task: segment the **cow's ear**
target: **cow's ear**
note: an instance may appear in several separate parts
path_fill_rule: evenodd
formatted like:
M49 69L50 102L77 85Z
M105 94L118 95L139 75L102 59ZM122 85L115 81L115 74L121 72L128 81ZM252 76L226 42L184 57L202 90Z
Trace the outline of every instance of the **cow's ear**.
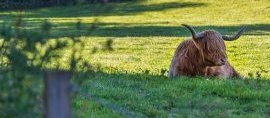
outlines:
M202 41L204 37L204 32L201 32L196 34L196 38L193 38L192 36L192 40L195 45L198 49L203 48L203 47L199 45L202 45L198 42L202 42Z
M203 39L204 37L204 33L202 32L198 33L197 33L195 38L193 37L192 36L193 41L198 42L198 41Z

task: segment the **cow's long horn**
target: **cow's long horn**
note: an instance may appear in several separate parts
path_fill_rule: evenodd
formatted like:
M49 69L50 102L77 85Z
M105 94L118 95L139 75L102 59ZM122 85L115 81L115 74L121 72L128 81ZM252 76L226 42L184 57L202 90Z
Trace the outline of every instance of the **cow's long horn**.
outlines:
M196 32L191 26L184 24L182 24L182 25L191 31L193 39L196 39L197 38L196 33Z
M229 41L233 41L239 38L247 27L248 26L243 26L235 36L222 36L223 40Z

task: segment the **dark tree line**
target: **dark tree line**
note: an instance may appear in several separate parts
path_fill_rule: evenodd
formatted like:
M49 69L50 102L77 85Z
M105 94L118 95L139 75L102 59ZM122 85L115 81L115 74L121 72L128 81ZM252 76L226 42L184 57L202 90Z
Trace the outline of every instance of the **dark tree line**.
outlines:
M33 8L44 7L53 6L64 5L68 5L75 4L76 2L76 0L0 0L0 9L26 9Z
M57 6L61 6L74 5L82 3L94 4L95 3L101 3L118 2L135 1L137 0L0 0L0 9L22 9L37 8L42 7Z

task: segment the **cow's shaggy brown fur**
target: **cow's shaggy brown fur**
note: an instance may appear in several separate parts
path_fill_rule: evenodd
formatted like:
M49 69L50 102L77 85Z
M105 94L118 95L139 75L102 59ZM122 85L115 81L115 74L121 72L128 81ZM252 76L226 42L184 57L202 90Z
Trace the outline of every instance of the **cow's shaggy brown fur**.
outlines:
M237 71L227 62L226 63L226 64L222 66L211 66L213 67L208 66L206 67L204 72L205 76L217 76L221 78L225 78L236 77L240 77Z
M223 40L227 39L232 40L239 38L242 33L244 29L243 27L238 34L236 36L232 37L227 37L223 36L218 32L213 30L209 30L199 33L195 33L194 29L187 25L183 25L186 27L191 31L193 35L191 39L184 40L178 47L175 52L174 56L172 60L168 75L170 77L185 75L186 76L194 76L198 75L207 76L221 76L227 78L237 76L239 76L235 69L231 66L227 60L227 57L225 44Z

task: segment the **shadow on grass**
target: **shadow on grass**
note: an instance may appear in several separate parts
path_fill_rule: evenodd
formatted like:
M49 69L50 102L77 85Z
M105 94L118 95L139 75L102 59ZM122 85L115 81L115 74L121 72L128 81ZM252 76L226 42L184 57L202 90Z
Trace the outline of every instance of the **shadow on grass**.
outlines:
M188 37L191 35L189 31L185 28L179 24L179 26L170 26L154 25L156 24L154 23L142 23L144 24L138 23L98 23L88 24L82 23L81 26L80 31L76 31L76 23L56 23L58 24L54 24L54 26L52 29L52 38L56 38L71 36L85 36L108 37L150 37L154 36L175 37ZM238 32L238 31L244 24L243 25L235 26L195 26L194 29L198 32L210 29L216 30L220 32L221 34L226 35L233 35ZM245 26L247 26L247 28L243 35L270 35L270 24L250 24ZM26 27L26 29L35 31L39 27ZM161 24L165 25L169 23L167 22L158 22L157 24Z
M117 25L113 27L106 27L106 24L99 24L101 25L97 25L97 30L93 32L90 34L91 36L110 37L123 37L127 36L136 37L141 37L162 36L171 37L186 36L190 36L190 32L185 29L187 28L182 27L179 23L179 26L145 26L139 25L133 26L129 26L125 24L121 24L117 26ZM196 26L198 27L193 27L195 28L197 32L203 31L209 29L213 29L218 31L222 34L225 35L234 34L238 32L238 30L243 26ZM251 25L247 25L248 27L244 34L245 35L270 35L270 24L253 24Z
M131 15L138 14L143 12L160 11L171 9L179 9L193 7L202 7L208 5L204 3L192 2L170 2L155 4L146 5L142 2L129 2L125 3L112 3L105 5L98 4L90 5L86 5L70 7L55 7L48 9L39 9L34 12L28 11L23 16L30 25L25 28L32 30L36 30L38 25L45 19L50 18L68 18L85 17L108 16ZM189 32L179 24L179 26L166 26L169 22L142 23L99 23L89 24L83 23L80 33L75 32L76 23L72 22L67 22L65 23L60 23L54 24L55 26L52 32L52 37L77 36L86 36L109 37L143 37L160 36L173 37L186 36L184 37L190 36L190 32ZM270 35L270 24L249 24L247 29L243 35ZM208 29L212 29L216 30L225 35L233 34L237 32L242 26L205 26L201 26L193 27L199 32ZM0 16L3 17L3 21L11 24L16 20L9 20L15 18L14 14L8 14L8 12ZM91 27L95 27L95 30L90 32L88 30L93 28Z
M225 115L229 117L236 116L244 116L248 115L263 116L269 112L265 108L269 103L269 94L265 94L270 92L268 88L270 84L270 80L265 80L248 78L245 80L234 79L236 80L229 80L213 79L207 80L201 77L191 77L193 78L184 77L178 78L173 80L161 75L153 75L141 73L141 74L136 73L132 74L128 73L118 73L110 74L101 72L94 77L90 78L82 84L79 94L83 95L76 100L93 98L104 107L110 109L117 107L120 111L116 109L112 110L121 113L127 117L131 117L130 112L134 116L158 117L159 116L166 117L170 116L179 117L186 117L191 115L208 116L220 116ZM101 104L105 101L110 105ZM120 110L125 109L124 113Z
M25 18L57 18L62 17L60 18L67 17L82 17L103 16L115 16L128 15L132 15L144 12L159 11L161 11L171 9L179 9L191 7L199 7L204 6L207 4L196 2L169 2L165 3L155 4L146 5L141 2L128 2L126 3L114 3L103 5L105 4L95 4L76 6L70 7L64 8L66 7L55 7L48 9L44 9L36 10L34 13L30 11L32 10L27 10L27 12L24 17ZM14 15L10 14L6 17L15 17Z

